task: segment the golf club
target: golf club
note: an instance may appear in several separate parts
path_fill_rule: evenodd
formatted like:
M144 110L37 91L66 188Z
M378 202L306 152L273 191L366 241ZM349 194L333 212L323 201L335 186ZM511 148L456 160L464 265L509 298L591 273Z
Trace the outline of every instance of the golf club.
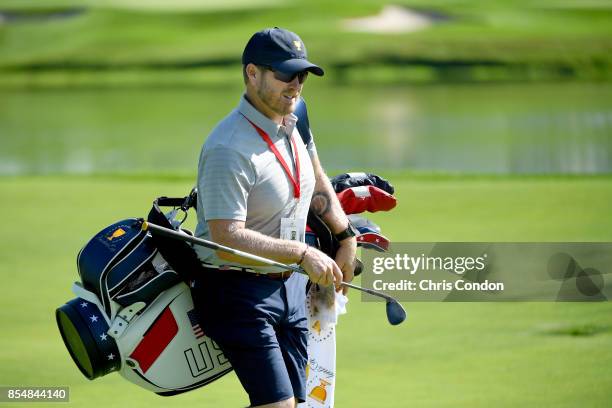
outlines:
M137 221L141 224L141 229L145 231L147 230L172 238L185 241L211 249L225 252L286 270L290 270L302 274L307 274L302 268L285 264L269 259L221 245L214 242L202 239L148 222L142 218ZM365 288L346 282L341 282L341 285L351 288L385 299L387 319L391 325L397 325L403 322L406 317L406 312L398 301L392 297L376 290Z

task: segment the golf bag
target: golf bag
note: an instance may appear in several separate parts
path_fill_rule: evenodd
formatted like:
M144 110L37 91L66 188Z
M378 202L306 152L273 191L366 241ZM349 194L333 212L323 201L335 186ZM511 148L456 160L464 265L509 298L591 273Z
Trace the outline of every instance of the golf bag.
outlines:
M107 227L92 238L79 253L77 263L81 281L73 284L73 291L77 297L56 310L56 320L65 345L80 371L90 380L116 371L131 382L161 395L173 395L203 386L229 372L232 368L217 345L203 333L198 321L198 315L194 308L189 284L190 277L202 267L190 246L182 241L165 242L165 238L152 235L141 228L142 222L136 219L126 219ZM177 225L175 210L166 216L161 212L160 203L167 205L176 204L176 199L161 198L156 199L147 221L170 228ZM188 197L180 201L188 202Z

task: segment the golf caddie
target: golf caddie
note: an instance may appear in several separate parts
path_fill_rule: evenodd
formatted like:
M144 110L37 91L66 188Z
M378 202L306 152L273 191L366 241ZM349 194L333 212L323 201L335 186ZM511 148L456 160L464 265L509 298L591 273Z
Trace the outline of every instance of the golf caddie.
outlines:
M323 76L324 70L307 60L306 46L294 32L272 27L255 33L247 43L242 56L245 91L237 107L214 128L202 148L198 171L197 236L284 263L299 264L309 276L260 265L240 257L196 247L205 270L195 284L194 299L204 332L219 346L232 365L253 407L294 407L306 398L307 336L308 332L305 301L305 290L308 279L318 285L339 287L342 280L352 280L356 250L356 240L346 217L320 164L314 140L305 145L296 128L297 117L293 114L308 75ZM324 221L341 243L335 259L304 243L307 214L310 208Z

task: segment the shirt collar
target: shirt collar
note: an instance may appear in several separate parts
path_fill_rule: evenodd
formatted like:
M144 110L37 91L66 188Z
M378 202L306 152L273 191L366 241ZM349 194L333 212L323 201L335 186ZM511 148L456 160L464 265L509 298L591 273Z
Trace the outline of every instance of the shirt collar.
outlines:
M239 112L245 116L249 120L266 132L271 138L275 138L279 134L279 130L283 130L283 132L290 136L292 134L297 122L297 116L290 114L286 115L283 120L283 125L278 124L267 117L260 112L246 99L246 95L243 95L238 108ZM281 134L280 137L285 136Z

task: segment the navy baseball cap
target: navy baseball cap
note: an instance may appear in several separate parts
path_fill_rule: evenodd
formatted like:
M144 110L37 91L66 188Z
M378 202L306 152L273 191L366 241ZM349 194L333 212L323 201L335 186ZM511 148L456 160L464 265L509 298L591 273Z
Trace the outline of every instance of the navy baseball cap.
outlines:
M307 53L305 45L299 37L294 33L284 29L276 27L262 30L254 34L247 43L242 56L242 62L245 66L250 63L261 65L269 66L278 71L291 75L304 71L308 71L318 76L324 75L323 69L307 60Z

